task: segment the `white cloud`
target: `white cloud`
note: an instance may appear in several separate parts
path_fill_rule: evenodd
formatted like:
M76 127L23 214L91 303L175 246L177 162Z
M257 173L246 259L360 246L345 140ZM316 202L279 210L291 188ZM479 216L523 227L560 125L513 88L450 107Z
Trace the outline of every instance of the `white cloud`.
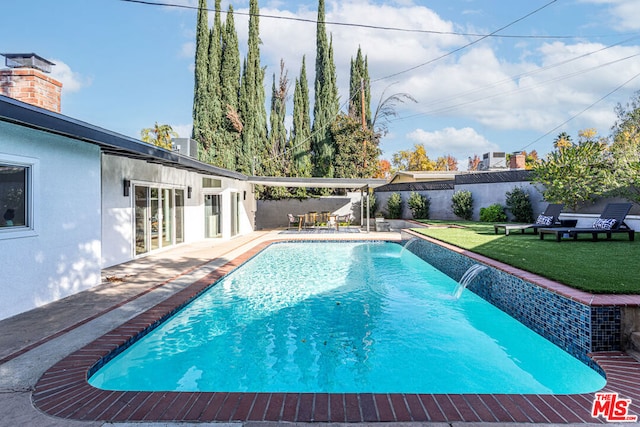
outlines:
M60 60L52 60L56 65L52 67L51 77L63 83L62 91L70 93L77 92L83 88L91 85L93 79L83 76L79 73L72 71L69 65Z
M417 129L407 135L407 138L415 143L424 144L430 158L435 158L449 154L456 158L463 163L466 158L472 154L476 154L480 155L486 152L499 150L499 147L489 141L483 136L477 133L476 130L469 127L459 129L448 127L441 130L430 132L421 129Z
M621 30L625 31L632 30L636 30L640 29L640 22L637 17L640 16L640 3L636 0L581 0L585 3L604 5L609 5L607 10L611 16L610 25L614 30Z

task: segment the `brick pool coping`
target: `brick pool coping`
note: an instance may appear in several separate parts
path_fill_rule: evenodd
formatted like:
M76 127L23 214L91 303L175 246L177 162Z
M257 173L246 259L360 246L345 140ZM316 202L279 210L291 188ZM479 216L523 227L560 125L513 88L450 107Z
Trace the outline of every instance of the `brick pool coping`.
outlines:
M531 423L583 423L606 422L600 418L590 417L594 397L593 393L564 395L500 394L396 394L362 393L333 394L321 393L247 393L225 392L127 392L102 390L93 387L86 381L90 371L113 351L124 345L196 296L210 285L272 243L266 241L240 256L149 310L128 321L57 363L45 372L36 385L32 398L35 406L45 413L59 418L90 421L133 422L137 421L218 422L245 421L323 422L504 422ZM640 414L640 363L623 352L601 352L590 355L607 374L607 382L602 392L618 392L621 397L631 399L630 414ZM496 261L482 260L492 265Z

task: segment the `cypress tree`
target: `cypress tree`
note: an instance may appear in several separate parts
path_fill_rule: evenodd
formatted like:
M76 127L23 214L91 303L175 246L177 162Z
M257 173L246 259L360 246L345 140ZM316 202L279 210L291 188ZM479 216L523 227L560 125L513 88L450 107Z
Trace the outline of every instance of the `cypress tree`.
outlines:
M216 0L215 5L215 13L214 24L209 33L208 60L207 109L209 114L207 126L209 127L208 134L211 138L209 147L205 157L208 162L222 167L226 167L224 160L224 148L221 144L220 137L220 129L222 121L221 92L220 72L221 68L221 31L220 4L221 0Z
M349 108L349 115L361 121L362 119L362 86L364 86L364 98L365 122L368 128L371 124L370 93L370 82L368 72L368 65L367 58L362 56L361 48L359 46L355 61L351 59L350 87Z
M291 176L302 177L310 177L312 172L311 157L311 131L310 110L309 91L306 70L306 58L303 56L302 64L299 78L295 82L293 109L293 128L291 134L289 152L290 150L292 161L292 169Z
M211 139L206 128L209 121L209 116L207 107L208 89L208 59L209 41L208 18L207 4L206 0L199 0L199 4L197 21L196 44L195 61L194 84L193 121L192 138L198 142L198 156L201 160L204 154L209 150L211 143Z
M336 82L335 69L333 58L332 46L327 39L325 24L325 5L324 0L319 0L316 38L316 64L314 118L312 133L312 148L314 160L314 175L322 177L333 177L333 164L334 145L329 127L339 111Z
M244 127L242 135L242 142L241 155L238 160L238 170L247 174L262 174L262 167L259 157L265 151L267 134L267 124L265 104L264 77L264 71L260 66L259 35L259 12L257 0L250 0L249 36L247 56L244 62L240 95L240 114L244 121Z
M285 125L286 109L286 103L288 87L288 78L284 66L284 61L281 60L280 71L280 76L277 84L275 72L273 76L271 105L270 118L270 124L269 147L266 151L265 164L265 174L271 176L285 176L289 174L290 167L287 157L287 134Z
M222 53L220 77L221 85L221 104L223 117L222 119L221 142L225 148L225 167L232 170L236 170L240 147L240 137L243 127L242 119L239 114L240 68L240 58L238 38L234 23L233 6L229 5L228 11L222 35Z

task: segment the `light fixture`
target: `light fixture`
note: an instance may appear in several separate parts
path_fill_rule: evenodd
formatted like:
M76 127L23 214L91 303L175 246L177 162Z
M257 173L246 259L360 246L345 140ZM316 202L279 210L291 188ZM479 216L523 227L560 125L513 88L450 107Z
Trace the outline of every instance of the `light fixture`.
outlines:
M189 200L192 196L192 188L193 187L189 186L187 188L187 198L189 198Z
M243 200L246 200L246 193L248 192L244 191L243 192Z
M130 193L130 184L131 184L130 180L124 179L123 182L123 193L124 197L129 197Z

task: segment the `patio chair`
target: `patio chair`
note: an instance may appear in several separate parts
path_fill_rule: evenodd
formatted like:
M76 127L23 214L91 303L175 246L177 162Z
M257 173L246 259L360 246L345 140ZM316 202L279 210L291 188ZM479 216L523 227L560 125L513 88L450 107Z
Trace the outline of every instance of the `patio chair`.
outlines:
M296 218L293 214L289 213L288 215L287 213L288 220L288 224L287 228L289 229L294 228L299 228L301 219L300 218Z
M594 241L598 239L598 234L605 234L607 239L611 239L612 233L627 233L630 241L634 241L635 231L629 227L624 221L632 206L632 203L608 203L598 219L595 221L591 227L577 228L579 227L541 228L538 230L540 234L540 240L544 239L544 234L554 234L557 241L561 241L562 237L566 235L576 240L579 234L591 234Z
M531 224L494 224L494 231L496 235L501 227L505 230L505 235L509 235L509 230L520 230L522 234L527 229L532 229L534 234L538 234L538 229L542 228L559 227L563 226L568 227L577 223L569 224L564 223L559 220L559 216L563 208L564 204L548 204L543 213L539 215L535 222Z

